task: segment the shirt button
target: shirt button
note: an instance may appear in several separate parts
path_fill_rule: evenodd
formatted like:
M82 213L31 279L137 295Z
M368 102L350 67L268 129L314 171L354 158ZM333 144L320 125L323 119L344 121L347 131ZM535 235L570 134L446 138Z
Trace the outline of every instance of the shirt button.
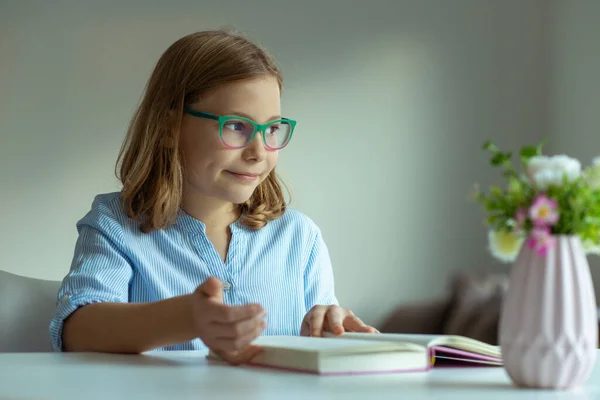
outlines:
M66 302L69 298L69 296L68 295L65 295L61 296L60 300L63 302Z
M231 284L228 282L226 281L222 283L223 290L229 290L231 288Z

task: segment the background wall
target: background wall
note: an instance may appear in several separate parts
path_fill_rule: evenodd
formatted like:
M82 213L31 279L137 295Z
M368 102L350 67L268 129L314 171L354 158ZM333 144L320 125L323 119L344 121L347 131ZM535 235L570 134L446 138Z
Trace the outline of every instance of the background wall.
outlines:
M300 120L294 142L281 155L280 172L292 189L292 203L319 223L332 254L339 300L369 323L376 323L397 304L423 300L442 294L455 271L506 271L506 267L492 260L486 251L486 232L478 206L467 201L467 194L476 181L486 186L497 179L479 146L489 138L502 146L515 148L552 132L556 148L592 155L583 135L591 135L595 113L589 99L596 94L588 85L599 65L582 66L582 57L594 52L592 33L576 23L579 16L592 20L586 7L597 8L593 1L554 3L542 0L439 0L303 1L259 0L250 2L140 1L1 1L0 5L0 222L0 269L31 276L60 280L68 270L76 237L75 223L89 208L95 194L120 188L112 172L126 126L157 58L172 42L190 31L233 26L263 44L274 54L285 74L283 113ZM587 119L580 116L580 104L588 107ZM577 131L574 141L563 135Z

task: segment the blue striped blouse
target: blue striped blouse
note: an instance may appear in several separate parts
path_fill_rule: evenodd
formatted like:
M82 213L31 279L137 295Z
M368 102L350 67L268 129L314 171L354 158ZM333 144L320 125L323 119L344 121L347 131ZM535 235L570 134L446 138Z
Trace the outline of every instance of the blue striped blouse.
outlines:
M237 305L258 302L265 308L267 314L265 335L298 335L304 315L316 304L338 304L334 292L334 279L328 251L319 229L311 219L296 210L288 209L283 216L270 222L261 230L252 230L235 221L231 226L232 236L225 264L205 233L205 224L180 210L177 216L175 224L166 229L145 233L122 210L118 193L97 195L90 210L77 224L79 234L71 267L58 293L56 313L50 323L51 349L55 351L62 351L62 330L64 320L80 306L98 302L150 302L190 293L211 275L223 281L225 304ZM199 337L189 342L156 350L195 350L205 348Z

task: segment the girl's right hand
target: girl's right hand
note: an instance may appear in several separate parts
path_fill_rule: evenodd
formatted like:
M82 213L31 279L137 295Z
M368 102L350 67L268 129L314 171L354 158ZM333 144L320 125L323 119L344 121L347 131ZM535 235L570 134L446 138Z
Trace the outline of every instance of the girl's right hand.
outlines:
M190 295L192 315L191 322L195 336L200 338L207 347L224 360L231 364L239 364L247 362L262 349L251 344L263 331L266 327L264 309L258 304L251 304L240 306L230 306L223 304L222 286L220 281L211 276Z

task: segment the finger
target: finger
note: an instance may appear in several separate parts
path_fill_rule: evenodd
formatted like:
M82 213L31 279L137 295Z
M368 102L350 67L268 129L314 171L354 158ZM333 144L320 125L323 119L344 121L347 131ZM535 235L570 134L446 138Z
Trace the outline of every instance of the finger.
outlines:
M244 349L240 351L236 352L229 352L213 350L213 352L219 356L222 359L232 365L236 365L243 364L248 362L263 350L258 346L249 346Z
M302 322L301 326L300 335L303 336L310 336L311 334L310 326L308 320L306 319Z
M317 336L317 337L322 335L323 325L327 309L327 306L314 306L311 310L307 315L308 319L308 323L310 328L310 335L313 336Z
M344 333L344 318L347 313L350 313L346 310L345 310L338 306L331 306L328 310L326 315L328 323L328 327L331 332L338 335Z
M211 298L220 303L224 302L223 301L223 295L222 284L220 280L214 277L209 277L206 281L199 286L197 290L204 296L207 298Z
M364 328L355 329L349 328L346 325L344 329L346 333L347 332L358 332L365 333L380 334L381 332L377 330L377 329L373 327L367 326Z
M255 317L265 311L259 304L252 304L240 306L231 306L219 304L214 304L209 311L209 317L212 322L227 323L233 323Z
M380 333L378 330L370 326L366 325L363 326L358 328L355 328L354 331L356 332L373 333Z
M364 323L361 319L353 315L351 315L346 317L343 324L344 324L344 328L350 331L357 332L370 332L372 328L365 324Z
M225 323L215 322L211 325L211 329L214 335L214 336L222 338L236 338L244 336L260 328L265 322L264 317L266 313L262 313L254 317L232 323Z
M260 336L266 325L261 323L257 328L252 331L245 334L245 335L233 338L228 338L218 337L212 340L211 347L217 350L230 352L235 351L240 351L244 349L250 345L256 338Z

